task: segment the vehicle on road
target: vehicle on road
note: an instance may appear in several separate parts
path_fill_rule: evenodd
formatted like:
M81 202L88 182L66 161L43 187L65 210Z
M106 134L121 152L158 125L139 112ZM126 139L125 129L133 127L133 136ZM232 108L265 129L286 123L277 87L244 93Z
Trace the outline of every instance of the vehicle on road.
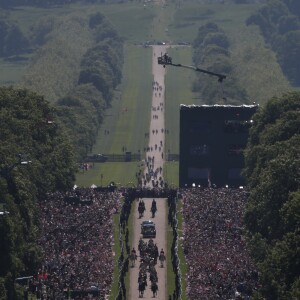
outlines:
M156 238L156 232L155 223L154 225L153 221L149 220L150 221L143 221L141 225L141 233L144 239L145 238Z

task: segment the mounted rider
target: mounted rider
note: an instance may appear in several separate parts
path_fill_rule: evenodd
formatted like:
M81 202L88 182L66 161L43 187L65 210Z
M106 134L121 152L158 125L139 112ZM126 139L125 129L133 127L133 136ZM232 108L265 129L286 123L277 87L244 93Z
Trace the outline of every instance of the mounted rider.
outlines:
M159 256L159 254L157 244L155 244L154 249L154 257L155 265L157 263L157 259Z
M156 211L157 209L157 207L155 199L153 199L152 202L151 209L154 208L155 208Z
M152 282L151 285L151 290L153 294L153 297L155 297L157 293L158 289L158 286L156 282Z
M155 199L153 199L151 207L152 217L153 219L155 216L155 214L157 210L156 202Z
M138 207L138 211L140 215L140 219L143 215L145 210L146 210L144 201L142 200L140 200L139 203Z
M148 247L150 248L154 248L154 242L152 238L150 238L148 242Z

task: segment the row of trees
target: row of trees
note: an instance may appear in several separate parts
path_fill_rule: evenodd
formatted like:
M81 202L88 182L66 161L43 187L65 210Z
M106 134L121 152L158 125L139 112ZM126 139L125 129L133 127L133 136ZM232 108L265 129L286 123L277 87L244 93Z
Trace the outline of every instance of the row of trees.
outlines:
M24 6L26 5L31 6L50 7L48 6L59 5L70 4L76 2L90 3L92 4L97 3L114 2L111 0L0 0L0 7L5 8L9 8L17 6Z
M122 76L123 54L123 42L111 25L103 15L98 13L91 16L89 22L89 26L93 33L95 44L85 52L81 60L80 66L80 70L77 83L71 91L65 96L59 99L56 104L57 105L60 119L66 124L73 141L78 154L77 158L81 159L86 156L94 144L98 131L103 120L103 115L106 108L110 106L110 103L114 95L114 90L121 80Z
M23 53L28 50L29 45L29 41L27 38L20 29L16 23L5 21L7 20L0 20L0 57L2 57L16 55Z
M260 277L262 285L260 292L265 299L300 299L300 293L300 181L300 154L299 150L300 140L300 92L295 92L285 95L280 98L274 98L269 101L264 108L259 109L254 118L254 125L251 129L247 148L245 154L245 173L250 191L249 201L245 216L245 222L249 238L249 244L254 258L257 263L261 273Z
M210 71L227 75L228 77L224 83L224 94L225 100L222 96L222 93L220 85L214 78L200 74L193 87L194 91L199 92L206 104L224 103L231 104L239 104L248 102L245 89L241 87L233 74L234 65L231 60L229 49L230 44L229 40L224 31L219 28L217 24L209 22L200 27L196 38L193 44L194 48L194 54L193 59L195 64Z
M121 80L121 73L123 62L123 42L110 22L101 13L96 13L87 17L83 14L72 14L68 16L43 19L31 28L31 39L38 49L35 54L30 67L22 83L24 87L43 95L57 107L59 117L65 124L77 152L77 159L81 160L91 150L100 127L105 109L109 107L114 94L114 90Z
M283 71L293 85L298 86L300 85L300 69L298 65L298 59L300 55L300 2L296 0L273 0L268 2L256 12L249 17L246 22L247 25L258 25L265 40L273 49L277 56L278 61Z
M1 132L0 139L0 200L2 213L0 217L0 299L20 299L14 288L14 279L19 276L34 274L40 258L40 253L36 243L39 232L39 226L37 220L37 199L48 191L69 189L73 184L76 170L75 157L70 141L59 121L55 116L56 112L44 98L24 89L2 88L0 90L0 104L1 108L0 115Z
M0 88L0 123L1 127L0 142L0 210L5 213L0 217L0 299L20 299L21 297L15 289L14 280L17 276L34 275L41 258L36 242L39 231L37 201L47 192L72 188L74 182L78 159L83 158L92 147L103 118L104 110L109 106L113 96L113 90L120 81L123 58L123 42L106 18L100 14L95 14L86 19L75 16L61 20L49 19L42 21L42 26L32 28L31 41L40 46L34 61L35 70L28 74L23 84L42 92L44 84L54 83L53 88L45 89L43 97L26 89ZM77 49L71 51L75 32L77 35ZM52 53L51 57L44 57L45 53ZM44 73L37 74L40 69L44 67ZM51 105L44 99L52 99ZM57 98L64 90L66 94ZM66 27L66 33L60 29ZM71 57L66 57L65 52Z

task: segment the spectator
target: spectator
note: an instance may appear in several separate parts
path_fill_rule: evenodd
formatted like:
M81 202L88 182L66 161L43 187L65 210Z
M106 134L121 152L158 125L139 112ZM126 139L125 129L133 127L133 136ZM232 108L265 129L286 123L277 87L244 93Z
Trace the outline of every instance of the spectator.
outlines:
M188 266L187 281L187 290L188 298L192 300L204 299L249 299L253 293L257 286L257 271L250 257L242 234L243 226L242 220L247 198L247 194L244 190L222 189L191 189L193 190L182 190L183 200L184 230L184 252Z
M121 195L117 192L99 192L94 189L77 189L66 194L57 192L52 194L47 195L46 199L40 202L40 220L42 228L42 235L39 241L43 254L44 260L43 265L39 273L38 283L40 284L40 288L35 289L50 299L63 299L63 291L67 292L70 290L91 290L100 292L101 298L109 294L112 281L114 263L113 250L114 239L113 241L112 214L119 212ZM70 200L74 199L74 204Z

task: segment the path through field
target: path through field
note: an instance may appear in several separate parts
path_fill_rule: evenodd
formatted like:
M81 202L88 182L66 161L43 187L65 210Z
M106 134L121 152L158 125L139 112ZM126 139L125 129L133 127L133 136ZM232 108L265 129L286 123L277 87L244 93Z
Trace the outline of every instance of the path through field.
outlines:
M165 106L165 68L157 63L157 57L166 52L167 46L153 46L152 62L153 78L152 86L152 99L151 120L149 132L149 145L146 154L147 167L145 169L145 177L146 181L143 186L151 188L157 186L162 187L163 182L160 178L162 179L164 158L165 132L165 120L164 116Z
M165 68L157 63L157 57L166 51L166 46L153 46L152 64L153 74L153 82L148 84L153 84L152 108L151 113L151 120L149 132L149 150L146 155L153 160L147 165L150 167L145 169L145 175L150 176L150 180L146 182L146 187L152 187L152 179L154 182L159 181L159 176L163 181L163 166L164 160L163 151L165 138L164 129L164 94L165 88L164 84ZM138 208L138 202L135 203L133 210L133 243L131 246L137 250L140 237L142 221L151 219L155 223L157 235L154 241L157 245L159 250L163 248L165 252L166 256L168 256L166 240L166 233L167 229L166 218L166 214L167 206L166 199L156 198L157 208L157 212L154 219L151 218L150 208L153 199L145 198L143 200L146 206L146 210L143 218L139 219ZM138 282L139 266L140 264L139 257L134 268L130 268L130 278L129 299L134 300L139 299ZM156 268L158 276L158 292L156 298L162 300L167 299L166 280L166 273L167 275L166 264L163 269L157 263ZM144 299L149 299L154 297L150 289L149 272L148 274L147 282L148 284L144 295ZM159 170L156 178L151 171ZM148 238L143 240L147 242Z

